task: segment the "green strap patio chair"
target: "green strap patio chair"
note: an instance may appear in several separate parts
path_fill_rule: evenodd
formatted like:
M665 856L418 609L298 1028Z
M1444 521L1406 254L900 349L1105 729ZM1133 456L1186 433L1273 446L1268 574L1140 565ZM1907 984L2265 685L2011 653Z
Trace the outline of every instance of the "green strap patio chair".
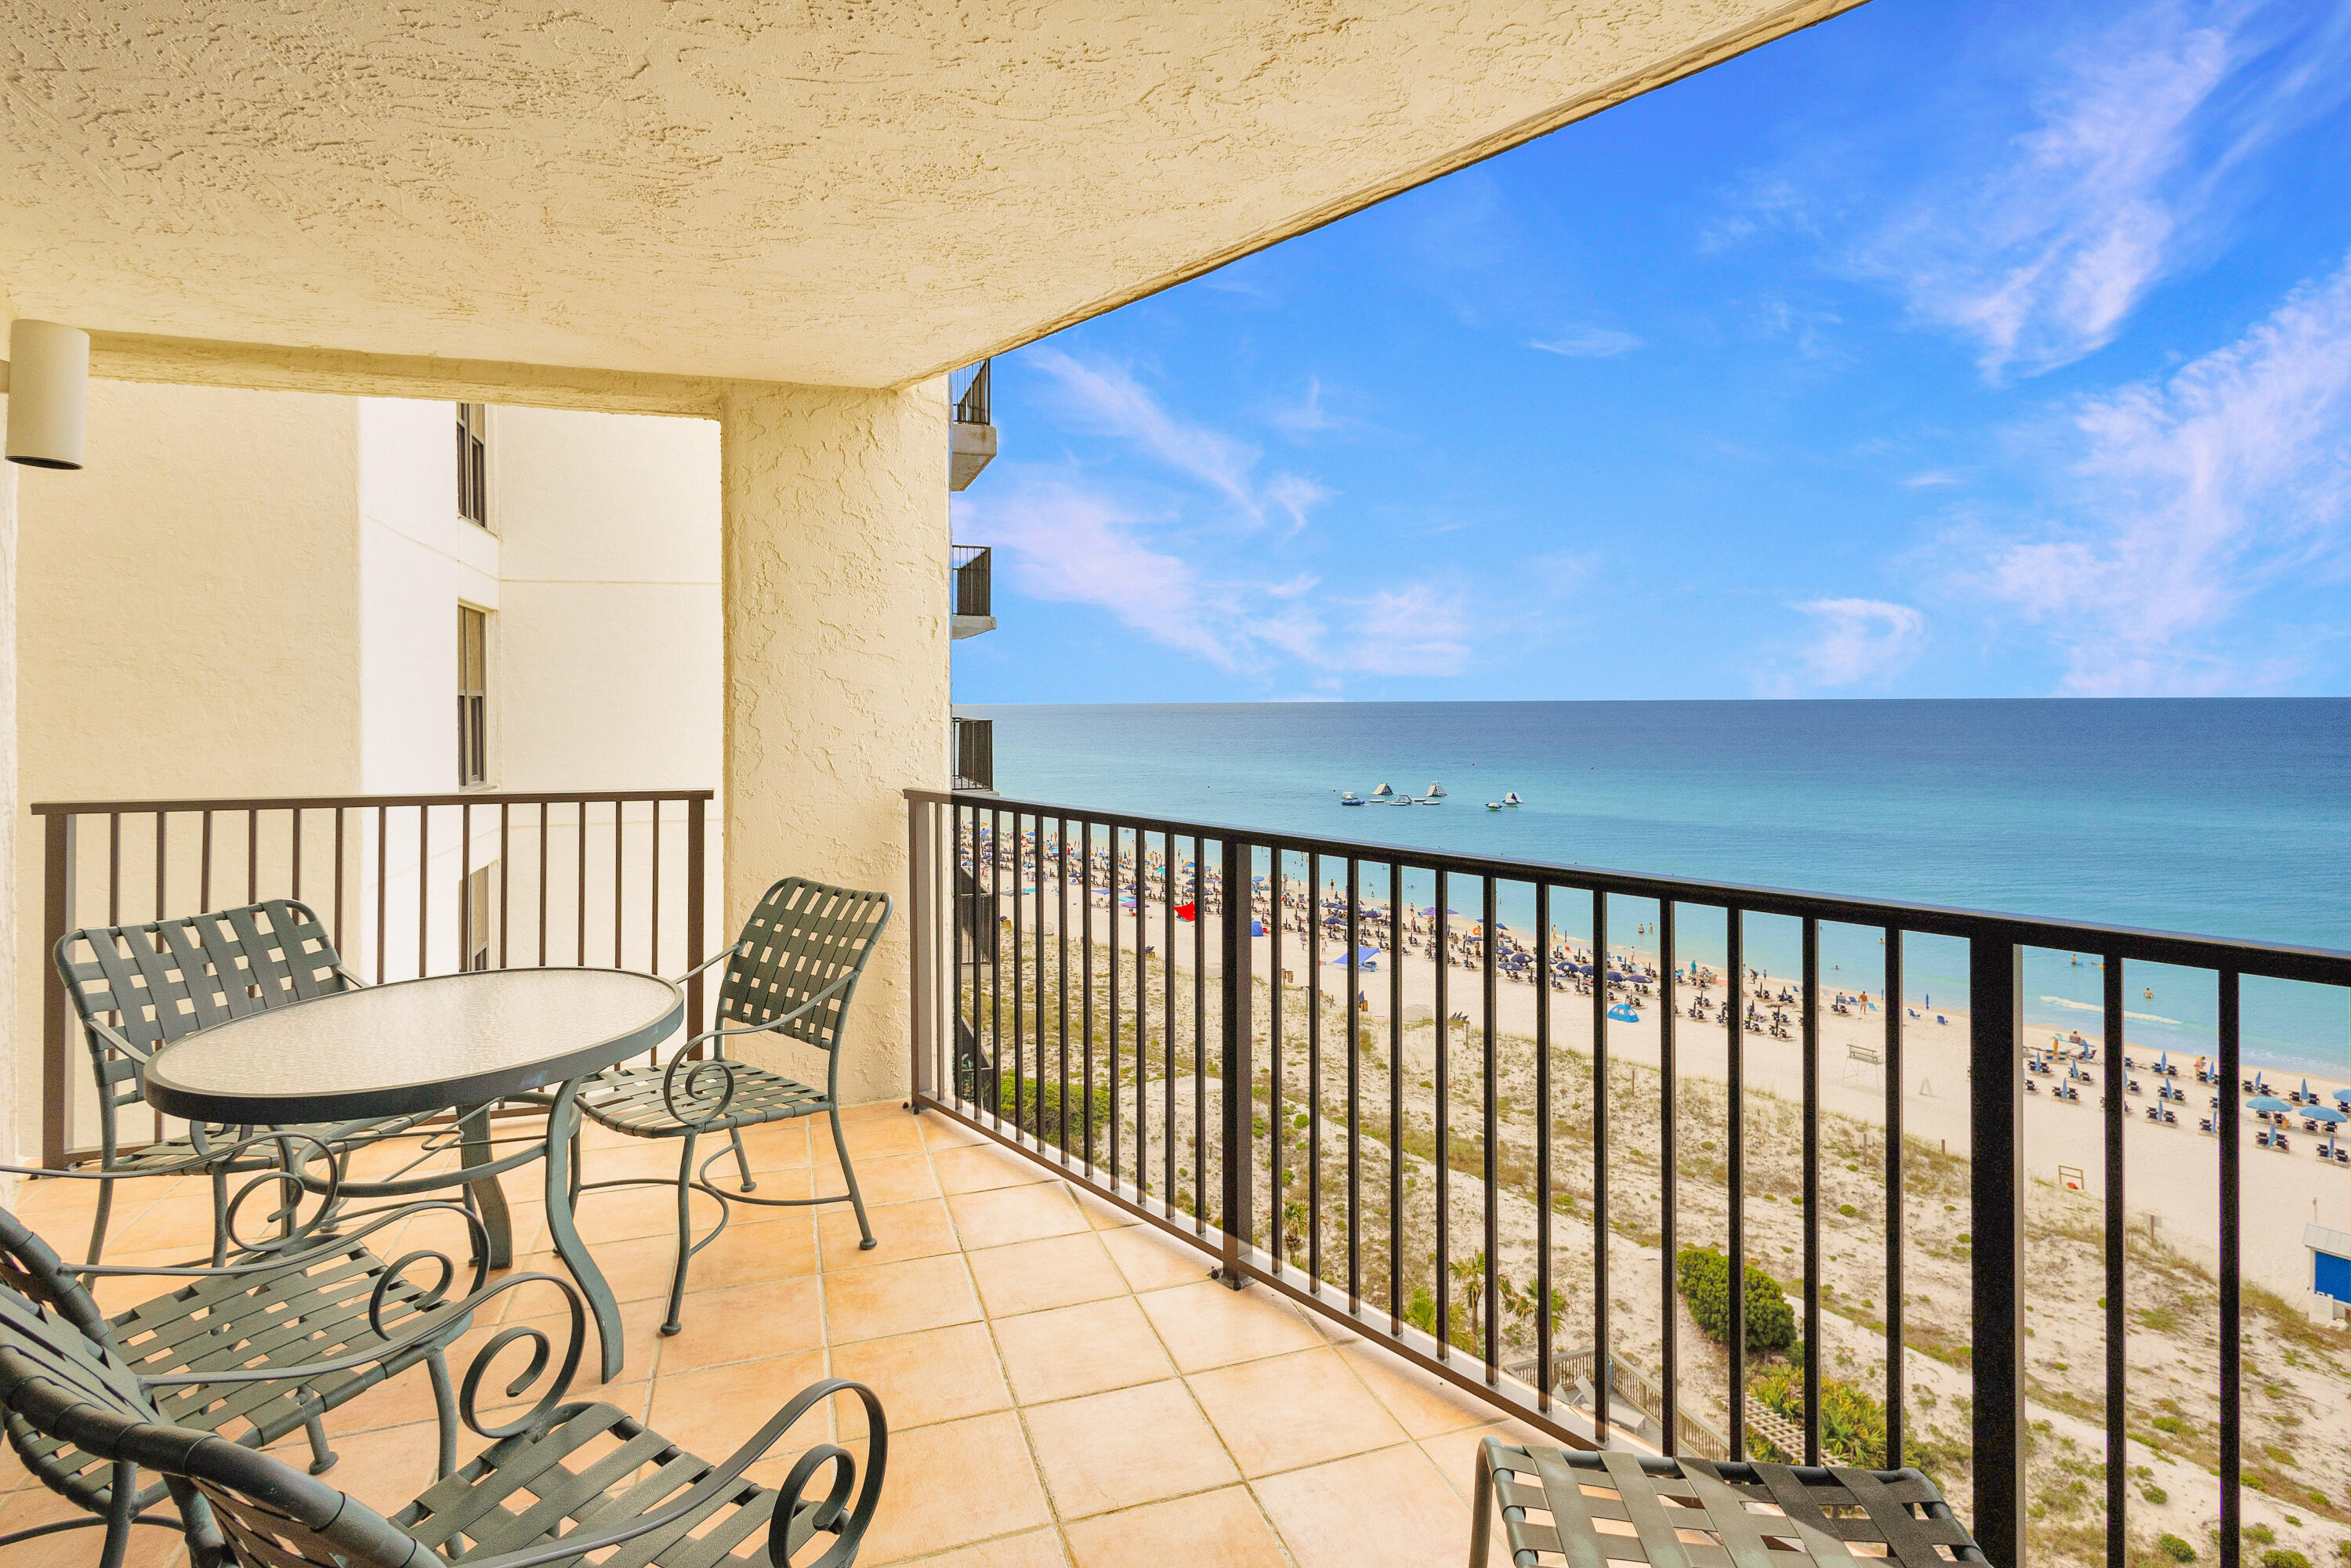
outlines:
M559 1289L571 1310L569 1343L545 1391L522 1416L497 1426L483 1421L475 1402L486 1379L499 1400L521 1398L556 1358L551 1335L528 1323L505 1327L484 1345L465 1376L459 1408L467 1426L492 1443L390 1518L269 1454L172 1421L119 1349L93 1340L50 1305L0 1290L0 1406L12 1425L100 1466L102 1519L67 1521L0 1539L0 1547L86 1522L109 1524L110 1540L139 1524L181 1529L195 1568L422 1568L455 1560L471 1568L549 1568L592 1558L607 1568L719 1568L763 1538L768 1564L784 1568L810 1542L831 1537L808 1568L849 1568L873 1516L887 1463L887 1422L871 1389L838 1378L803 1388L752 1438L720 1465L693 1456L609 1404L564 1402L585 1342L585 1311L569 1281L538 1274L513 1276L455 1307L484 1315L489 1298L525 1284ZM862 1403L869 1434L862 1466L844 1448L821 1441L801 1453L778 1489L749 1482L744 1476L807 1413L840 1394ZM141 1469L161 1474L176 1514L149 1513L135 1483ZM487 1379L497 1356L520 1343L530 1360L518 1380ZM811 1502L803 1494L828 1471L825 1490Z
M281 899L141 925L77 930L60 939L53 954L60 979L79 1018L97 1080L99 1144L96 1170L113 1176L209 1173L214 1206L214 1263L225 1257L227 1177L271 1166L295 1154L306 1163L316 1145L298 1142L277 1150L255 1143L232 1166L214 1158L221 1142L243 1139L252 1129L190 1125L183 1134L125 1150L120 1122L124 1110L143 1106L143 1069L156 1051L193 1032L226 1020L360 988L362 983L342 962L316 912L298 901ZM338 1154L401 1138L414 1142L413 1156L387 1178L338 1183L344 1200L408 1198L455 1186L453 1173L431 1168L434 1156L462 1145L476 1171L464 1201L487 1210L491 1266L510 1263L503 1202L495 1176L541 1156L544 1138L537 1132L492 1132L488 1107L477 1107L454 1123L427 1126L423 1115L304 1129ZM93 1218L88 1261L100 1260L113 1202L111 1184L102 1189ZM314 1192L328 1179L316 1171L305 1176Z
M1928 1478L1916 1469L1872 1470L1653 1457L1619 1450L1591 1452L1535 1445L1515 1446L1489 1437L1479 1447L1468 1563L1485 1568L1494 1513L1499 1507L1511 1560L1520 1568L1544 1563L1648 1564L1655 1568L1742 1568L1781 1559L1823 1564L1884 1563L1895 1568L1944 1568L1989 1561Z
M686 1040L665 1064L637 1063L612 1069L583 1086L577 1102L586 1117L629 1136L683 1140L677 1176L677 1253L664 1334L678 1333L691 1257L723 1232L734 1203L791 1207L848 1201L854 1208L864 1249L876 1245L841 1134L838 1083L843 1028L855 987L892 913L888 896L789 877L768 889L734 945L688 973L726 964L717 998L717 1026ZM741 1129L819 1113L829 1115L847 1192L829 1197L757 1197ZM760 1035L812 1047L826 1056L822 1090L726 1054L729 1040ZM716 1198L722 1207L718 1224L698 1241L694 1238L690 1199L695 1190ZM666 1176L581 1182L574 1158L575 1191L671 1183ZM741 1185L728 1189L710 1181L707 1168L732 1152ZM696 1163L699 1139L720 1133L728 1142Z
M145 1268L69 1264L15 1215L0 1208L0 1298L37 1305L134 1379L162 1417L183 1428L259 1448L299 1429L308 1433L315 1475L335 1464L321 1417L422 1362L429 1371L439 1415L439 1474L455 1469L458 1416L444 1350L473 1323L471 1308L414 1281L369 1250L368 1235L429 1211L464 1215L455 1204L415 1204L341 1235L319 1236L327 1205L261 1252L240 1251L228 1266ZM74 1443L0 1410L0 1427L31 1475L111 1527L103 1562L120 1562L131 1514L161 1501L168 1489ZM87 1281L148 1277L168 1282L165 1292L110 1317L96 1304ZM265 1174L247 1186L283 1183L280 1175Z

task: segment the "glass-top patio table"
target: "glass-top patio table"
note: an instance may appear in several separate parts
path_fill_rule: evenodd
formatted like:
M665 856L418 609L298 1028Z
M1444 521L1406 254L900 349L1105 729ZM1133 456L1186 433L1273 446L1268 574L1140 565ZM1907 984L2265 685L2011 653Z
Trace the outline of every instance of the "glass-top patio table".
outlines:
M590 1301L600 1333L603 1381L613 1381L622 1366L622 1341L616 1304L598 1266L578 1236L570 1202L569 1134L579 1117L572 1103L581 1080L653 1049L677 1030L685 1013L683 996L674 983L648 974L604 969L531 968L438 976L356 989L254 1014L193 1033L157 1052L143 1072L145 1098L163 1113L194 1121L263 1126L328 1124L444 1110L462 1112L528 1092L554 1089L547 1120L545 1169L547 1219L556 1249ZM495 1178L475 1185L487 1205L498 1203ZM465 1166L483 1163L470 1145Z

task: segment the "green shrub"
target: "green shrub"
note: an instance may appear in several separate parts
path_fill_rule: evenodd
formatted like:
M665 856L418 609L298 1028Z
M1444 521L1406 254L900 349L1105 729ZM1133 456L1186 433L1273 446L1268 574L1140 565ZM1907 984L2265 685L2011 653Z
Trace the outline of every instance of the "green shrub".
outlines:
M1710 1248L1684 1247L1677 1256L1677 1285L1700 1328L1718 1343L1727 1343L1729 1333L1729 1260L1720 1251ZM1745 1269L1745 1346L1750 1353L1787 1352L1795 1343L1795 1320L1778 1281L1750 1262Z
M2150 1505L2162 1506L2168 1502L2168 1492L2162 1488L2149 1484L2140 1488L2142 1499Z
M2183 1563L2194 1561L2197 1555L2194 1550L2186 1541L2175 1535L2167 1533L2158 1537L2157 1543L2158 1550L2174 1562Z
M2261 1559L2262 1568L2312 1568L2304 1553L2294 1550L2273 1547L2262 1552Z
M1008 1120L1018 1115L1021 1128L1057 1142L1061 1131L1061 1090L1059 1082L1005 1076L998 1082L1000 1114ZM1082 1085L1070 1086L1069 1136L1071 1145L1081 1147L1088 1104ZM1092 1123L1098 1131L1107 1126L1111 1117L1113 1100L1110 1089L1096 1086L1091 1100Z
M2153 1418L2150 1424L2155 1429L2172 1435L2186 1435L2188 1428L2184 1421L2178 1417L2168 1416L2160 1416Z
M1857 1217L1859 1210L1855 1206L1848 1203L1839 1205L1838 1211L1841 1216L1850 1218Z
M1886 1423L1885 1406L1861 1385L1843 1379L1823 1376L1821 1383L1823 1446L1846 1462L1874 1468L1885 1462ZM1751 1377L1749 1387L1756 1399L1801 1425L1804 1417L1802 1357L1799 1355L1762 1369ZM1905 1443L1908 1451L1901 1463L1923 1468L1924 1455L1915 1444ZM1788 1456L1788 1463L1799 1462L1802 1456Z
M2267 1524L2256 1523L2243 1527L2242 1534L2244 1539L2256 1544L2265 1546L2273 1544L2275 1539L2274 1532Z

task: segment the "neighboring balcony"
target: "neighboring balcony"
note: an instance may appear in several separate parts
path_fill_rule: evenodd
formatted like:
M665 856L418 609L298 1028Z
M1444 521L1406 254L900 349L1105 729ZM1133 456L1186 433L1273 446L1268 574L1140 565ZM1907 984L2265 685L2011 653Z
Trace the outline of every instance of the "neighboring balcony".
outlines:
M955 789L965 791L993 791L993 720L956 717L953 722L955 759Z
M960 382L951 378L950 386L953 406L950 465L950 490L956 492L966 490L998 453L998 439L990 411L992 361L984 361Z
M992 551L988 547L954 546L951 554L951 638L958 640L995 630L997 623L992 612Z

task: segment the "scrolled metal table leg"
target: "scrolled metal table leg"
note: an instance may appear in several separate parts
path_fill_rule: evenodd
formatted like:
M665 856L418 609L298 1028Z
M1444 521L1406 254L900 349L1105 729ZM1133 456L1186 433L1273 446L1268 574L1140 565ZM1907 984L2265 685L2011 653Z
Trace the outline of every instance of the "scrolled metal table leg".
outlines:
M623 1363L622 1333L616 1301L598 1265L577 1234L571 1201L571 1134L579 1115L574 1103L580 1082L572 1079L560 1087L548 1113L545 1171L547 1220L557 1251L588 1301L596 1321L601 1350L601 1381L610 1384L619 1375Z

